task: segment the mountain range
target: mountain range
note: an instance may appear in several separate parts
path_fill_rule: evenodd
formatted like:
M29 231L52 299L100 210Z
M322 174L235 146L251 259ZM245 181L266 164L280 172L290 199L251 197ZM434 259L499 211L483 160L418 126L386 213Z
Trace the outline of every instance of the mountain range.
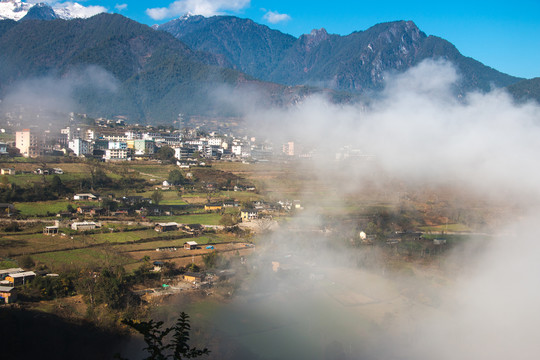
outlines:
M152 28L116 14L103 13L86 19L61 20L50 6L36 5L17 21L0 20L0 98L4 98L23 80L41 78L78 79L72 95L78 110L96 116L124 115L132 121L155 123L172 122L180 113L188 115L238 115L237 110L225 99L215 100L215 90L227 86L224 98L229 97L231 89L250 94L256 90L265 96L256 99L263 104L291 104L309 94L323 91L335 101L353 101L356 97L371 94L382 88L387 73L403 72L425 59L444 59L453 62L463 77L456 91L487 90L493 86L504 87L511 85L520 89L526 81L497 71L461 54L451 43L434 36L426 36L412 21L400 21L378 24L364 31L358 31L346 36L328 34L323 28L297 38L245 19L229 16L189 16ZM87 69L99 69L110 78L111 87L100 86L97 75L86 79Z
M504 74L486 66L475 60L464 56L448 41L434 36L427 36L411 21L400 21L378 24L364 31L358 31L346 36L328 34L324 28L296 38L256 23L249 19L242 19L230 16L216 16L207 18L202 16L187 16L161 25L158 29L168 32L194 49L209 52L223 57L222 64L244 72L262 80L291 85L310 85L355 92L380 89L383 85L385 73L392 72L402 72L428 58L435 59L439 58L448 60L455 64L462 76L462 82L459 86L462 91L476 89L489 90L492 85L503 87L516 82L521 79Z

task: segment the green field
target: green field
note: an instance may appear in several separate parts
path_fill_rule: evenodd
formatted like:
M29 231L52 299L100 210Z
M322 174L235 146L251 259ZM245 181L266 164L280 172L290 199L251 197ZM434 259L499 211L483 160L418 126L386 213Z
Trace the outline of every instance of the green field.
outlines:
M443 225L431 226L426 226L420 227L421 230L427 232L466 232L471 231L471 227L470 229L467 225L461 224L447 224Z
M186 241L195 241L200 245L224 243L234 241L238 239L230 235L224 234L206 234L201 236L193 238L178 239L168 240L158 240L149 242L134 244L118 244L114 246L115 250L125 252L131 251L152 250L156 248L163 247L174 247L181 248Z
M181 197L178 196L178 192L174 190L165 190L160 192L163 196L163 198L161 202L160 201L160 205L187 205L188 203L184 201ZM135 194L138 196L142 196L146 198L151 198L151 197L154 192L154 190L150 191Z
M73 249L75 250L70 250L38 254L32 256L33 259L45 264L52 269L59 269L66 266L97 266L118 265L122 265L134 262L134 260L126 256L112 252L108 248L107 250L99 249Z
M149 217L150 220L156 222L175 222L183 224L193 224L214 225L218 225L221 218L221 214L217 213L202 213L198 214L194 214L177 216L167 216L153 217Z
M46 213L51 213L55 214L62 211L67 211L67 206L71 203L66 200L58 200L54 201L35 202L25 203L14 203L15 208L19 211L21 216L44 216L48 214ZM77 205L72 204L73 208Z
M157 180L162 181L167 179L170 171L178 168L174 165L167 165L155 163L156 164L147 164L141 165L135 164L130 166L130 168L139 173L142 177L147 178L153 178Z
M85 236L95 243L103 243L107 242L112 243L121 243L132 242L137 241L142 239L155 238L166 237L172 235L172 232L159 233L152 229L136 231L119 232L103 233L89 235ZM175 232L174 235L179 235L179 232Z

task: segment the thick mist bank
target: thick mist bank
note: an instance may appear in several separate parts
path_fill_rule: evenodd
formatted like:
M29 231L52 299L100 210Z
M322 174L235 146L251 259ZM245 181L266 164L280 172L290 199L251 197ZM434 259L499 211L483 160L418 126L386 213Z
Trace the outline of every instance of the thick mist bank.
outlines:
M240 102L255 128L270 138L296 141L317 151L310 164L320 177L336 177L335 190L344 196L363 186L366 168L349 163L341 168L333 166L335 149L350 146L374 157L381 174L413 184L431 184L435 187L458 184L465 192L488 200L518 208L520 213L493 230L495 235L487 245L466 260L467 270L439 278L428 271L397 278L351 265L349 250L332 248L332 236L323 240L326 245L313 254L313 243L290 248L290 244L299 244L291 234L276 232L269 241L269 253L262 249L256 269L268 269L251 277L251 302L249 293L216 313L214 330L249 353L243 357L236 352L234 358L406 359L479 359L536 358L540 348L533 330L540 317L536 304L540 301L540 293L534 285L540 272L538 244L534 225L540 214L537 207L540 195L538 157L540 153L540 109L536 103L515 104L505 92L495 89L486 94L471 93L459 98L453 95L452 86L461 79L449 63L428 61L402 75L389 79L382 97L368 104L343 106L332 104L319 97L312 97L288 109L260 111ZM297 259L309 273L292 271L284 278L273 276L264 253ZM453 255L458 263L467 250L462 248ZM420 300L434 298L436 302Z

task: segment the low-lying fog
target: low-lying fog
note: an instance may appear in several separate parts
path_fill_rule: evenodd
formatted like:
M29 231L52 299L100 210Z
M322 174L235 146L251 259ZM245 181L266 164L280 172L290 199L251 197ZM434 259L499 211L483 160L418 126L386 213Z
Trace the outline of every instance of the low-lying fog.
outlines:
M333 234L308 234L278 230L264 240L248 263L251 269L243 292L230 303L212 307L212 317L200 316L205 305L177 304L178 309L191 312L196 337L214 350L211 359L537 359L540 353L536 327L540 321L540 243L537 236L540 192L540 107L534 103L516 104L503 90L495 89L486 94L472 93L456 96L454 89L460 78L451 63L427 61L406 73L388 79L386 88L378 99L362 105L335 105L320 97L312 97L289 109L250 109L249 101L239 102L253 125L266 136L279 139L299 139L305 146L319 149L318 156L311 161L314 173L335 179L334 185L344 198L363 186L366 168L349 163L345 166L335 166L334 152L325 159L324 150L348 146L373 156L383 176L414 184L453 185L484 199L518 208L521 215L512 217L512 222L494 230L492 238L481 252L457 251L444 262L465 265L465 270L452 272L443 265L389 274L375 246L355 251L335 241ZM274 273L271 262L279 262L283 271Z

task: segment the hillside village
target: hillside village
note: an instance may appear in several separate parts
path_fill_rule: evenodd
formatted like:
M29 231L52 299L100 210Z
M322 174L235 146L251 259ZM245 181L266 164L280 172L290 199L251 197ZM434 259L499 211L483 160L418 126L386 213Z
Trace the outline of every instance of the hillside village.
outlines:
M31 158L42 156L69 156L87 158L103 161L159 160L174 158L182 168L186 168L190 165L206 160L240 161L253 161L286 160L296 158L311 158L317 154L317 149L304 146L294 139L281 143L274 143L270 140L247 134L246 130L238 127L222 129L223 133L205 129L215 127L212 123L205 126L198 126L195 121L194 127L178 129L173 126L153 126L129 125L122 119L90 119L83 115L71 114L70 124L59 130L43 129L37 126L25 128L7 121L8 127L1 130L4 139L12 139L0 141L0 155L21 156ZM350 158L370 159L370 157L359 150L348 147L335 150L332 156L339 160Z
M257 143L254 138L225 135L193 129L176 130L172 128L126 125L122 120L110 121L100 119L89 125L68 126L55 133L34 128L2 131L4 142L0 144L2 185L0 189L2 200L0 222L4 230L3 247L0 251L1 274L0 301L9 304L25 304L31 299L47 299L81 292L76 279L65 280L76 269L98 274L101 270L125 268L145 275L130 286L131 290L146 294L141 288L150 284L145 278L154 279L153 286L166 274L168 291L190 284L197 288L206 276L198 271L204 262L235 252L243 256L253 250L253 234L266 230L273 217L283 216L301 208L299 200L275 199L271 201L260 194L255 184L237 175L211 167L211 163L219 160L242 163L254 161L253 156L271 152L265 143ZM44 289L60 281L70 283L68 292ZM100 258L104 256L110 259L104 264ZM122 162L131 164L129 168L123 168ZM33 294L35 289L47 295Z
M185 162L180 165L188 165L187 161L194 161L198 159L227 160L253 158L261 160L266 159L272 155L273 148L269 143L257 141L254 137L238 137L231 134L219 134L215 132L208 133L197 128L180 130L172 127L163 127L126 125L124 120L113 120L97 119L90 125L83 125L79 124L67 126L56 132L37 128L22 129L15 131L15 141L8 144L4 143L0 144L0 154L8 154L7 147L16 148L22 156L33 158L40 156L62 156L69 155L79 157L92 158L104 161L118 161L159 159L159 149L170 146L174 151L174 159ZM287 155L292 152L287 150Z

